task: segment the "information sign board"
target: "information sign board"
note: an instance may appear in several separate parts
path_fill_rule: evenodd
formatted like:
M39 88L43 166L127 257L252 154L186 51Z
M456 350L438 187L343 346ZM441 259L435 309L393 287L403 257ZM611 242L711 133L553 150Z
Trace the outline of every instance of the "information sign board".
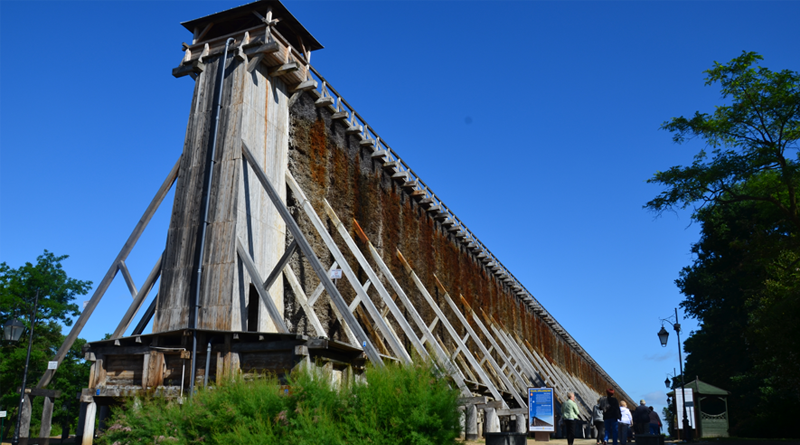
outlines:
M534 432L555 432L554 399L553 388L541 387L543 388L528 388L529 422L529 431Z
M686 413L691 429L696 429L694 412L693 393L691 388L684 388L686 399ZM681 388L675 388L675 395L677 411L677 420L678 429L683 429L683 397Z

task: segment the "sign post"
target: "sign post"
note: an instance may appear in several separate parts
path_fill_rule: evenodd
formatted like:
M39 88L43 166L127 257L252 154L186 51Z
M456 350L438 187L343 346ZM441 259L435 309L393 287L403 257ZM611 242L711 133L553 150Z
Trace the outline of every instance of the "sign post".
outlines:
M528 387L528 394L529 418L529 432L535 432L535 441L549 441L550 433L555 432L554 399L553 388L536 388Z

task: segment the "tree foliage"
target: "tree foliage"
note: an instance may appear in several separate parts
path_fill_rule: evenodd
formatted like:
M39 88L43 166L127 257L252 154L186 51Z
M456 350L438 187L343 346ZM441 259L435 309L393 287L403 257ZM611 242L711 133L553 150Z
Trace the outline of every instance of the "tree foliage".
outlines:
M0 264L0 324L16 317L26 325L26 331L18 343L4 343L0 352L0 403L12 418L6 420L7 426L15 423L19 399L16 388L20 387L26 358L31 317L35 295L38 288L39 296L28 375L28 385L33 387L46 370L47 362L55 353L64 340L61 330L61 325L71 326L73 317L79 315L78 306L73 303L77 295L85 295L91 287L91 282L70 278L64 270L61 263L67 256L58 256L46 250L38 257L35 265L29 262L15 269L4 262ZM89 365L84 362L81 347L86 341L78 338L63 361L48 388L62 391L62 397L55 399L53 425L73 424L77 418L79 405L74 399L76 393L88 383ZM31 430L34 434L41 415L41 403L34 403Z
M693 206L693 220L701 224L701 238L692 248L694 262L682 270L676 283L686 298L680 306L701 322L701 329L686 341L687 358L686 373L731 391L730 407L734 434L757 436L798 436L790 427L787 407L800 405L800 380L796 377L800 364L800 216L796 197L800 186L798 143L800 136L800 73L788 70L774 72L756 65L763 57L751 52L744 53L727 64L716 63L707 72L706 85L718 84L727 103L709 114L696 112L692 118L678 117L664 123L661 128L671 132L677 144L697 137L707 143L690 166L676 166L654 175L648 182L662 185L666 189L644 206L656 212Z
M718 106L712 114L697 112L690 118L678 117L664 123L661 128L673 133L673 139L677 144L696 137L704 140L711 151L701 150L695 157L691 166L675 166L666 171L656 173L648 182L666 186L666 190L645 206L658 212L675 207L684 208L697 204L726 204L738 202L765 202L779 209L793 225L795 230L800 229L800 219L797 204L798 171L797 142L800 137L800 73L788 70L773 72L766 68L753 65L764 58L753 52L744 52L726 65L715 63L714 67L707 71L706 85L720 83L722 99L730 99L731 104Z

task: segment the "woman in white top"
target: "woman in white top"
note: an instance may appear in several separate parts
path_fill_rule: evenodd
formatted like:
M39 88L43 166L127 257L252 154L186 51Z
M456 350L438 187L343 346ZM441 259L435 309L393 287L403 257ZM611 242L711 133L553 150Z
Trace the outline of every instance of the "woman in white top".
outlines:
M628 431L632 424L632 415L630 411L627 407L626 402L621 400L619 403L620 404L621 418L618 424L619 432L619 436L621 445L626 445L628 435Z

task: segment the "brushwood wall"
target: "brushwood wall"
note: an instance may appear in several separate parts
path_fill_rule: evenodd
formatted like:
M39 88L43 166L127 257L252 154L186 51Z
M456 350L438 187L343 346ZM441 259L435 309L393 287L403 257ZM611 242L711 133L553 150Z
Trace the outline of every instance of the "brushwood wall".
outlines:
M449 294L465 313L458 295L462 295L472 308L481 308L510 330L527 340L541 355L560 368L579 378L601 394L610 385L592 365L576 351L549 325L521 302L507 285L499 281L472 252L463 245L385 171L380 160L372 157L372 148L360 144L361 136L347 133L346 120L331 120L332 114L326 107L316 108L314 97L306 91L290 107L289 169L336 240L340 249L349 259L349 264L363 283L367 278L323 212L322 198L328 201L364 253L368 251L357 236L354 221L359 224L410 298L427 324L436 316L406 273L396 254L396 248L402 253L458 332L465 333L439 294L434 275L439 279ZM334 261L289 190L286 202L320 258L329 266ZM285 319L292 324L291 329L313 335L313 329L307 325L303 310L294 302L290 286L286 283ZM319 299L314 307L331 338L347 341L327 302ZM290 263L309 295L319 283L310 266L303 258ZM433 334L442 339L450 351L455 351L456 347L441 324L437 324ZM356 296L351 286L340 283L337 287L348 302ZM405 339L407 350L412 350L410 343ZM402 337L402 331L395 326L395 330Z

